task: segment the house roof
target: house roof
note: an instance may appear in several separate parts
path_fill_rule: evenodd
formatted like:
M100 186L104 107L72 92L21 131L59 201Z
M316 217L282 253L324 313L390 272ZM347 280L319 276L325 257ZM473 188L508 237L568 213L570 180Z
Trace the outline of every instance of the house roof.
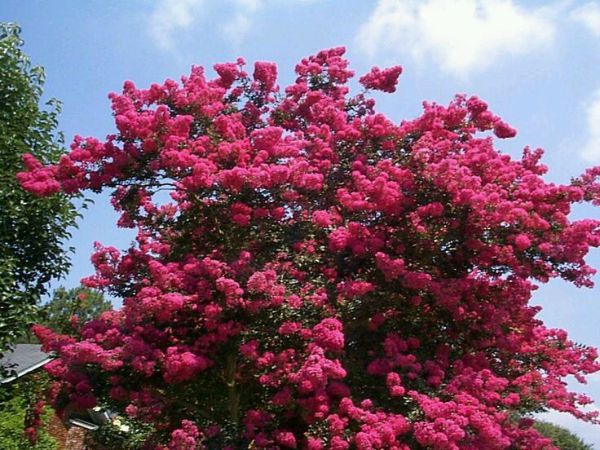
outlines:
M37 344L17 344L12 351L7 351L0 360L0 366L15 372L17 374L0 380L0 383L8 383L24 375L41 367L53 359L51 355L41 350L41 345Z

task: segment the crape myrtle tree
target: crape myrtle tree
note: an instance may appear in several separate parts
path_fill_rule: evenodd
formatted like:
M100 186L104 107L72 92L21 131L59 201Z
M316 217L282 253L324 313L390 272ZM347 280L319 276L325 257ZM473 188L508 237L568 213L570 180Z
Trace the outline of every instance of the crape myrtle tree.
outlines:
M43 68L32 66L28 57L23 52L19 26L8 23L0 23L0 355L23 334L35 319L39 297L46 293L49 281L66 273L69 267L68 250L62 246L69 236L68 227L74 225L77 214L69 198L63 194L45 197L35 196L21 189L14 176L23 169L22 153L29 152L44 163L58 162L59 156L64 153L62 135L56 131L60 103L51 99L44 107L41 103L44 80Z
M401 68L373 69L358 80L366 90L352 97L346 84L353 74L339 47L303 59L296 67L297 81L281 91L274 63L256 62L252 75L245 72L244 60L215 65L216 77L208 80L202 67L194 67L189 76L140 89L126 81L122 94L110 94L118 133L104 140L76 137L70 153L53 166L25 154L27 170L18 176L25 189L39 196L112 188L112 203L120 215L118 226L137 229L136 244L124 252L98 244L92 259L97 272L84 282L123 298L123 307L85 325L76 339L37 327L38 337L60 357L45 367L56 381L50 393L56 408L88 408L104 404L132 421L152 425L145 447L161 449L531 449L554 448L523 415L550 408L595 423L597 415L582 409L591 399L568 390L565 380L570 374L581 381L600 369L596 350L570 342L565 331L546 328L536 316L540 308L528 304L537 284L559 277L586 288L594 271L583 260L589 249L600 244L599 220L571 220L567 217L574 202L599 203L598 169L591 169L566 186L545 182L540 150L526 149L518 161L496 150L490 132L503 139L516 134L477 97L458 96L447 106L425 103L422 116L397 124L376 112L368 90L394 92Z

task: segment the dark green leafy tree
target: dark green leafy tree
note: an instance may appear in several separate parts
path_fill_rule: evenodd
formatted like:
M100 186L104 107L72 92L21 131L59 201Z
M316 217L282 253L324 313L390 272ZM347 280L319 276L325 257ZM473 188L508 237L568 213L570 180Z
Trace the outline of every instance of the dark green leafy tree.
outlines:
M0 356L37 318L39 298L47 292L48 282L67 273L69 266L69 254L72 249L65 249L64 244L70 236L69 227L74 226L78 215L70 197L59 195L42 198L34 196L20 188L15 176L23 167L21 155L27 152L44 161L56 162L63 152L63 135L56 131L61 104L54 99L42 104L44 73L43 68L32 66L29 59L22 51L23 43L18 25L3 22L0 26L0 295Z
M552 439L553 445L562 450L593 450L592 446L585 443L582 439L575 435L567 429L548 422L538 421L534 426L541 434L548 438Z
M60 287L54 291L52 299L42 308L42 324L51 329L62 334L72 334L78 329L77 324L83 324L98 317L103 312L112 309L112 305L110 301L106 300L101 292L84 287L80 287L69 289Z

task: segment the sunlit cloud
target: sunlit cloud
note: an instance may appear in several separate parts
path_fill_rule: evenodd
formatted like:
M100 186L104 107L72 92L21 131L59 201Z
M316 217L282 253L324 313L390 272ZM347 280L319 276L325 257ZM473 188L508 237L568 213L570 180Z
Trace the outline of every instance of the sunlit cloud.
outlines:
M190 28L193 23L200 17L203 4L203 0L160 0L156 5L148 17L148 21L149 33L157 45L162 50L173 50L176 46L176 35Z
M379 0L373 12L360 28L356 38L357 45L370 57L388 55L396 58L407 55L422 63L429 59L434 59L444 71L461 77L493 67L496 62L507 55L524 55L542 49L551 48L556 34L554 18L556 12L549 8L524 8L509 0L458 0L451 2L444 0Z
M584 159L590 162L600 162L600 89L597 89L590 98L585 110L586 117L585 117L587 128L587 138L582 148L581 154Z

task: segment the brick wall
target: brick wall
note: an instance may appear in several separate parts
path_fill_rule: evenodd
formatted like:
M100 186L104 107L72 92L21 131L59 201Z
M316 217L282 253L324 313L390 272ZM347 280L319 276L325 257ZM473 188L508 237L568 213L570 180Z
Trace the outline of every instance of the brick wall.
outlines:
M87 450L88 447L85 444L86 432L84 429L77 427L73 427L67 428L60 418L54 414L48 422L46 429L47 429L48 433L56 439L59 445L59 450Z

